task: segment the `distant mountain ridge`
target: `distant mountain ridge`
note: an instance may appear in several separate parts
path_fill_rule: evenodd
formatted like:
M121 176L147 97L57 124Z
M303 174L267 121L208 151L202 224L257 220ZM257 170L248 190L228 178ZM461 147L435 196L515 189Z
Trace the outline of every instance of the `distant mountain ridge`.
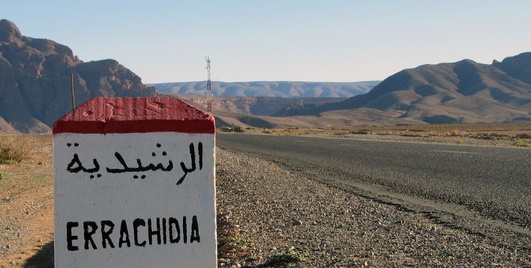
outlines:
M0 22L0 119L0 131L11 131L16 130L26 133L37 133L50 132L52 123L71 110L71 74L73 74L76 106L92 98L99 96L151 96L156 95L156 89L142 84L139 76L112 59L88 62L83 62L75 56L70 48L50 40L26 37L22 35L17 25L3 18Z
M238 114L265 116L269 116L286 106L294 105L304 103L304 104L319 105L345 100L345 98L320 98L316 97L308 98L292 98L270 97L236 97L214 96L211 101L212 110L216 113L223 112L228 112ZM168 93L163 93L162 95L166 94L175 96L201 109L206 110L207 108L207 100L205 96L191 95L184 95Z
M279 81L234 82L226 82L212 81L212 93L214 96L239 97L272 97L295 98L311 98L315 97L324 98L348 98L357 95L366 93L376 86L380 81L342 82L313 82ZM179 82L169 83L149 84L160 92L167 93L190 95L206 95L206 81L198 81L196 82Z
M344 101L317 106L306 106L302 105L287 107L274 115L279 116L306 115L314 115L341 110L354 110L361 109L365 112L371 109L378 113L383 112L396 119L402 119L406 122L427 123L486 122L531 121L531 52L526 52L513 57L509 57L500 62L494 61L492 65L480 64L470 60L464 60L453 63L444 63L433 65L423 65L416 68L403 70L387 78L366 94L355 96Z

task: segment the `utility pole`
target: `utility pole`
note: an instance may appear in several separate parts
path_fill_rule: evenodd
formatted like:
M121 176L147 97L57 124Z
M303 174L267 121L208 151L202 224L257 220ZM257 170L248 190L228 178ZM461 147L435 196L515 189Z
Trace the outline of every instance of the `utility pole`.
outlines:
M76 109L75 108L75 97L74 80L74 74L72 71L70 74L71 90L71 94L72 110Z
M210 60L208 56L206 58L207 66L206 66L208 78L207 81L207 112L212 112L212 100L211 83L210 64Z

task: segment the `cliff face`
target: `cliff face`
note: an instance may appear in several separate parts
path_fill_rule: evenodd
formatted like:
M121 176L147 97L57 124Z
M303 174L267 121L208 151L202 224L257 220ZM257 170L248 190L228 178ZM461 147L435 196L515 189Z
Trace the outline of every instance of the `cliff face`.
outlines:
M140 77L114 60L107 60L95 61L86 63L78 59L68 47L46 39L37 39L23 36L15 24L7 20L0 20L0 117L17 130L26 133L38 133L49 132L53 122L71 110L71 75L73 75L76 105L79 105L94 97L103 96L151 96L156 95L156 89L142 84ZM4 130L0 124L0 131Z

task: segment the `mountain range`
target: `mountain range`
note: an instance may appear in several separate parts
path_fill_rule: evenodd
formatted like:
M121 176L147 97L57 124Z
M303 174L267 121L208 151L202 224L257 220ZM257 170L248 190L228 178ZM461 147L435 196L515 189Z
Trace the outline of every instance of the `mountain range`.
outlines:
M470 60L421 66L403 70L381 81L373 81L346 83L290 82L213 82L212 90L215 96L212 103L218 126L239 124L260 127L288 126L323 127L354 125L367 125L486 122L531 121L531 52L526 52L491 64L481 64ZM151 96L160 94L175 95L201 108L206 107L206 81L145 85L136 74L112 59L84 62L77 57L69 47L50 40L23 36L15 24L7 20L0 20L0 132L49 133L53 123L72 109L71 96L71 85L75 90L75 104L79 105L96 96Z
M73 84L75 92L74 102L79 105L94 97L101 96L152 96L156 94L155 88L146 86L141 82L141 78L128 69L111 59L98 61L84 62L78 59L69 47L50 40L34 38L23 36L17 26L10 21L4 19L0 21L0 131L18 131L26 133L37 133L50 132L52 123L72 109L71 85Z
M387 78L366 94L355 96L340 102L325 104L320 106L310 105L288 106L277 112L274 116L315 115L321 115L328 112L351 110L351 113L365 114L369 113L381 115L380 120L392 118L396 122L437 123L494 122L523 121L531 121L531 51L506 58L502 62L494 61L490 65L477 63L471 60L464 60L453 63L444 63L433 65L423 65L415 68L403 70Z
M212 81L211 86L213 96L248 97L271 97L294 98L348 98L357 95L366 93L376 86L380 81L342 82L310 82L276 81L238 82L226 82ZM199 81L197 82L180 82L168 83L150 84L159 92L186 95L196 95L205 96L207 92L206 87L206 81Z

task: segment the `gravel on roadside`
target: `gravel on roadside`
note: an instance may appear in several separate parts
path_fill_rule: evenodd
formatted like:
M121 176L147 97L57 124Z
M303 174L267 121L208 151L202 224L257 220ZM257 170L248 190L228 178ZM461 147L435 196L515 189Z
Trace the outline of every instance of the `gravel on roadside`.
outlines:
M531 267L531 248L501 244L483 235L439 224L423 214L404 210L397 206L382 203L308 179L290 171L277 164L254 157L234 153L217 147L216 152L216 173L218 220L218 267L362 267L366 266L381 267L426 266L453 267L459 266L470 267Z

